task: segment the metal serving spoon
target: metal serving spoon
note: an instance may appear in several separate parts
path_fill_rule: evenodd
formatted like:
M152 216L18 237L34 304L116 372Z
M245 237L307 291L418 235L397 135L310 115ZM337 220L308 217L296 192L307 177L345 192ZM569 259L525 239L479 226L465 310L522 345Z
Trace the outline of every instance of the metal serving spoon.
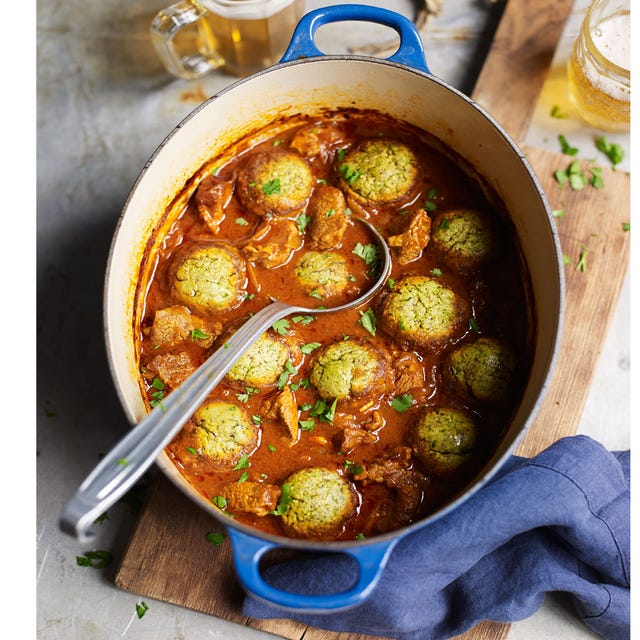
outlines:
M60 520L60 528L84 543L90 541L95 535L88 530L96 519L125 494L149 467L234 364L263 333L276 321L294 313L315 314L331 313L357 307L372 298L386 281L391 269L391 255L385 240L378 231L368 221L360 220L376 237L381 250L380 274L373 286L353 301L333 308L313 309L286 304L276 300L256 313L244 324L188 378L140 421L101 461L87 477L64 508Z

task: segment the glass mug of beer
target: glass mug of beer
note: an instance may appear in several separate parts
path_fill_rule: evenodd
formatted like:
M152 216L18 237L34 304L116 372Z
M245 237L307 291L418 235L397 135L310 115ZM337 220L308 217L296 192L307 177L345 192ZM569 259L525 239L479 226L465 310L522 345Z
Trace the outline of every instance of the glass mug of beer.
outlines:
M183 0L157 13L152 23L150 30L152 42L161 60L168 71L176 76L187 79L196 78L221 67L233 75L244 77L271 65L280 59L287 47L294 29L304 12L304 0Z
M595 0L588 9L573 48L567 67L570 98L579 115L583 120L597 128L613 132L624 132L629 130L630 124L630 0Z

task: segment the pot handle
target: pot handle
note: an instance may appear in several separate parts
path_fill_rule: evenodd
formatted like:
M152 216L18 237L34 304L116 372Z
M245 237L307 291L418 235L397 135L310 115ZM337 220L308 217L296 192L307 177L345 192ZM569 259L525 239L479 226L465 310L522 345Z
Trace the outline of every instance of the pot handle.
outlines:
M229 528L228 532L231 540L234 563L237 575L245 590L252 596L259 600L282 609L300 613L331 613L358 605L373 591L380 579L388 559L399 538L340 550L338 552L352 556L359 565L359 575L355 585L348 590L336 593L310 595L286 591L275 587L265 582L261 575L259 566L261 557L267 552L282 546L242 532L234 528Z
M353 4L346 4L323 7L309 12L302 17L293 33L290 44L282 58L281 62L326 55L313 44L315 33L319 27L325 24L344 21L363 21L381 24L393 28L400 37L400 44L398 50L387 59L431 74L427 64L421 37L413 22L401 14L390 10L372 6Z

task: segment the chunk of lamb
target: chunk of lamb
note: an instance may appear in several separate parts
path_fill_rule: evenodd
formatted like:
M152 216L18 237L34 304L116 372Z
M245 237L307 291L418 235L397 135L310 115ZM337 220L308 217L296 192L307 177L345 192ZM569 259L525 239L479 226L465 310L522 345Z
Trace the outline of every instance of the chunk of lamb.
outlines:
M177 354L169 353L155 356L148 364L147 367L152 373L156 373L161 380L171 388L175 389L198 368L189 355L183 351Z
M232 512L239 511L254 514L258 516L263 516L267 515L276 509L281 494L281 490L279 486L271 484L256 482L246 481L244 482L236 482L226 485L222 491L222 495L227 501L228 510Z
M175 305L156 311L150 333L150 338L154 348L164 347L173 348L187 341L193 342L204 348L208 348L222 331L222 325L218 323L207 323L191 313L189 309L182 305Z
M295 134L290 144L290 148L296 151L307 158L312 158L320 156L323 162L328 161L331 149L341 142L344 138L345 133L342 127L332 124L313 124L301 128Z
M423 388L425 379L423 366L415 354L408 352L403 352L394 362L392 368L394 372L394 390L397 395L407 394L410 391Z
M229 202L233 193L233 184L219 180L209 173L201 182L195 194L195 201L200 216L212 233L217 234L221 223L224 218L224 209Z
M311 198L307 208L307 214L310 218L307 233L311 249L326 250L337 248L341 243L348 223L344 194L338 189L328 185L323 185L316 189Z
M375 431L384 425L384 420L379 411L374 411L370 419L363 423L357 423L350 421L344 420L344 424L340 424L339 418L335 424L342 427L339 437L341 442L340 447L341 450L349 452L358 447L376 442L378 438Z
M397 248L397 259L400 264L406 264L415 260L421 256L422 251L428 244L430 239L431 221L430 217L424 209L419 209L410 214L406 228L400 233L393 235L388 238L388 242L389 246Z
M302 243L300 233L295 222L287 219L271 219L252 236L242 250L245 258L249 261L267 268L279 267L289 260L292 252L300 247Z
M371 482L381 483L395 492L396 498L378 513L379 519L377 526L380 531L392 530L407 525L415 519L424 493L430 483L422 473L410 468L412 452L410 447L399 447L388 456L365 466L361 474L354 476L354 480L362 480L365 484Z
M267 403L265 407L265 416L269 418L282 421L287 429L292 443L297 440L299 427L298 410L294 394L289 386L285 386L283 390L272 400Z

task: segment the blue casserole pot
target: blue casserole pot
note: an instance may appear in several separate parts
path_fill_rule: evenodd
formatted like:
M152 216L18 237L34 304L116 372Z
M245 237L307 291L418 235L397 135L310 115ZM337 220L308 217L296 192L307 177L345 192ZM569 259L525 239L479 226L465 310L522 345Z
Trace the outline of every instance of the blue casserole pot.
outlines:
M351 4L326 7L306 14L300 22L281 63L233 84L198 107L165 139L144 168L128 198L112 244L105 289L105 321L107 350L114 380L128 418L134 425L147 413L139 388L134 335L137 315L135 293L142 253L148 245L159 246L153 231L169 203L204 162L243 135L284 116L345 107L377 110L425 129L462 157L490 186L503 201L512 218L531 283L531 323L535 327L533 363L528 382L513 419L497 451L465 491L434 514L402 529L361 541L318 543L267 535L223 515L190 486L163 452L156 461L167 476L185 493L229 530L237 576L248 594L283 609L301 612L331 612L360 604L375 587L396 544L409 533L429 525L478 491L509 457L528 428L542 400L554 363L560 334L564 294L562 260L555 228L545 196L527 160L500 125L477 104L430 73L419 34L411 21L392 11L368 6ZM300 551L345 553L355 560L360 570L354 585L346 591L320 595L302 595L274 588L263 579L258 565L266 552L283 547ZM387 59L348 55L324 55L314 44L315 32L323 24L352 20L373 22L393 28L400 36L399 50Z

